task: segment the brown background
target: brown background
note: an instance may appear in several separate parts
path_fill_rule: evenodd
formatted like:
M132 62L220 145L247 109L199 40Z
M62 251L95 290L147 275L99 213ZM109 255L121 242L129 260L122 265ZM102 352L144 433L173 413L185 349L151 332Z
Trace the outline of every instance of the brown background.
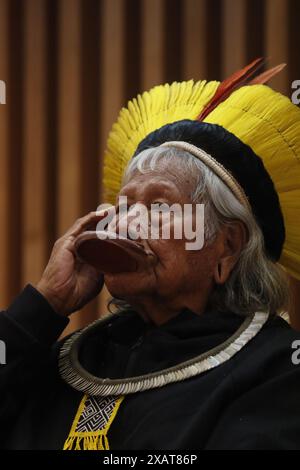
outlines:
M4 309L27 282L36 283L47 261L53 242L81 215L96 208L101 201L101 170L103 150L108 132L120 108L130 98L153 85L167 81L190 79L222 79L257 56L268 56L272 65L281 62L288 62L288 68L272 82L275 88L291 96L291 81L300 79L299 28L300 0L0 0L0 79L6 81L7 105L0 105L0 307ZM106 293L73 318L71 328L82 325L104 312Z

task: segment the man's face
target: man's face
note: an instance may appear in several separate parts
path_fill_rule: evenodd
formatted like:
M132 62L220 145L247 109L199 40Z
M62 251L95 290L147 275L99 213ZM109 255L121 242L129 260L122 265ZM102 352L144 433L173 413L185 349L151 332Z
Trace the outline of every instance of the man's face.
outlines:
M187 240L183 237L175 240L173 231L175 218L170 216L170 231L171 237L167 239L162 238L156 239L150 238L137 240L149 251L154 255L155 262L140 268L135 272L110 273L105 275L105 283L112 296L128 301L132 304L143 300L146 296L163 300L169 300L179 296L189 295L203 290L207 291L211 289L213 281L213 270L216 260L213 245L207 246L199 250L186 250L186 244ZM183 208L183 204L190 204L191 181L186 178L179 183L175 175L165 171L160 173L135 174L120 191L119 196L127 196L129 216L131 206L142 204L150 211L151 204L164 203L170 206L177 203Z

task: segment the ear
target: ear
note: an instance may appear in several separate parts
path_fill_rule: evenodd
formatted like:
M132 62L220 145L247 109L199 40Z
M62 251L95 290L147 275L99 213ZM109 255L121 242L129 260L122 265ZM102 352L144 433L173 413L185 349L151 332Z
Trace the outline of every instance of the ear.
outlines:
M220 251L220 255L215 267L214 272L214 279L217 284L224 284L228 278L236 263L239 257L241 252L245 245L247 241L247 231L245 226L241 221L236 221L232 223L227 225L222 228L221 241L222 248Z

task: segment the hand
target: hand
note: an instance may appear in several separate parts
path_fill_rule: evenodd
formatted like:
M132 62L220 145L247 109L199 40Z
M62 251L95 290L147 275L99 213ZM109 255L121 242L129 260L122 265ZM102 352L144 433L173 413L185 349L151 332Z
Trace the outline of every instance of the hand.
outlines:
M107 214L105 210L101 212L92 212L76 221L72 227L60 238L55 243L48 264L41 278L36 287L39 292L45 297L57 313L67 316L83 307L87 303L100 293L104 282L102 273L92 266L78 260L75 253L75 241L79 234L86 230L95 229L97 223Z

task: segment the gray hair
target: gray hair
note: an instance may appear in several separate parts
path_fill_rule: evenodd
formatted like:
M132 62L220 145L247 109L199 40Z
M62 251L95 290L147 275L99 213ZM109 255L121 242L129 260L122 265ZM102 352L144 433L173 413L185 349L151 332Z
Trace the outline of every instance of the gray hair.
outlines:
M177 178L179 184L189 180L191 187L190 196L192 203L205 203L205 243L212 243L219 230L226 224L239 220L245 225L248 233L248 239L226 283L215 287L209 300L210 306L221 311L229 311L245 316L257 311L264 311L274 315L286 307L288 299L288 286L287 277L282 268L276 263L269 259L265 251L263 234L252 213L238 201L231 191L216 174L211 171L207 166L189 152L174 148L166 147L149 148L143 151L129 162L123 178L124 185L137 173L159 173L163 170L172 174Z

